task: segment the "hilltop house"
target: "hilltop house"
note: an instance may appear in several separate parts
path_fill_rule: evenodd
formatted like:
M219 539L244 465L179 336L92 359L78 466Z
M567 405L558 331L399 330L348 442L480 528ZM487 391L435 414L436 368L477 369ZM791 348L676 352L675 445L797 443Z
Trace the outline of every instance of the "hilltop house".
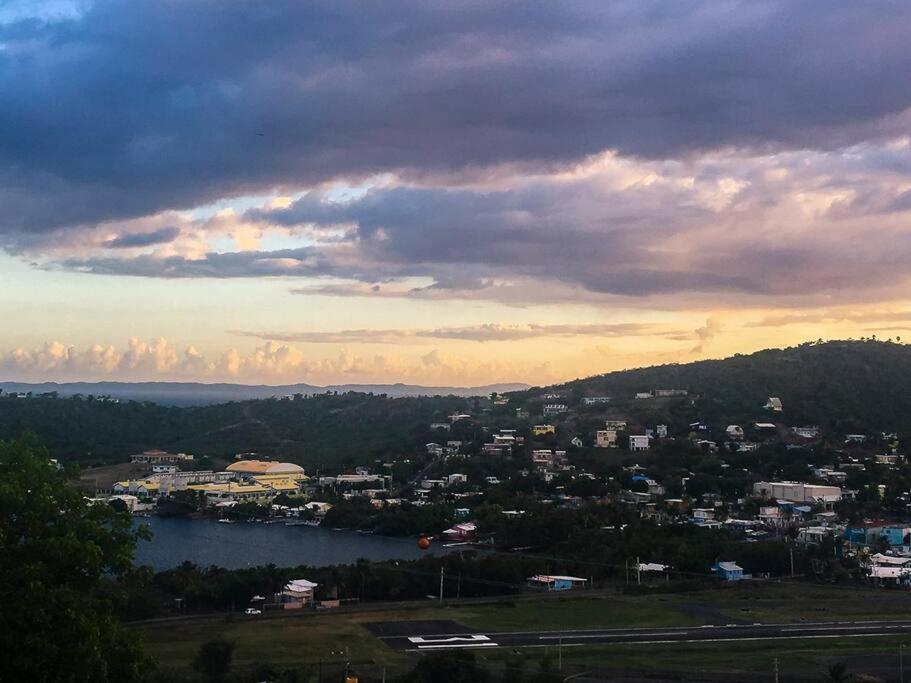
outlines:
M533 436L541 436L549 434L555 434L555 425L543 424L545 425L534 425L532 428L532 432Z
M684 389L654 389L654 397L684 397L688 395L688 391Z
M762 408L775 412L783 412L783 406L780 398L776 397L769 397L766 403Z
M639 451L645 451L650 449L650 439L648 435L630 435L629 440L629 450L634 452Z
M727 438L733 441L738 441L743 440L744 436L744 431L742 427L738 425L728 425L725 431Z
M149 450L139 454L135 454L130 456L131 463L140 463L152 465L163 464L178 464L184 462L188 462L194 460L193 456L183 453L171 453L161 450Z
M617 437L617 431L613 429L609 429L607 430L600 430L596 432L596 441L595 446L599 448L614 448L618 446Z

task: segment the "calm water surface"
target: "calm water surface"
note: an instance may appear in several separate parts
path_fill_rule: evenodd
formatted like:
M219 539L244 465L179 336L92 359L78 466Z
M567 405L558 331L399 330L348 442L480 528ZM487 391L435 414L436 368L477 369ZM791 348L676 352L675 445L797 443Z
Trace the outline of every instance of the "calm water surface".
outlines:
M147 564L157 571L172 568L187 560L201 566L216 565L233 569L272 563L278 566L312 565L317 566L352 563L362 558L370 560L415 559L424 554L417 546L414 538L392 538L337 531L317 527L254 523L219 524L214 520L148 517L135 520L151 527L153 538L151 542L139 542L136 554L137 564Z

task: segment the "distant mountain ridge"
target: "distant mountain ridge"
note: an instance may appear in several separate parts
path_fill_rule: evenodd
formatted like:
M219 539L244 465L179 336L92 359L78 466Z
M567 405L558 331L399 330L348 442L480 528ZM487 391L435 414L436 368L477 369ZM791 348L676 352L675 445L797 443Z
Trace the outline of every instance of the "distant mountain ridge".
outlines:
M121 400L149 401L167 405L206 405L255 399L264 399L296 394L315 394L329 391L383 394L393 397L444 396L449 395L468 397L527 390L531 386L523 383L501 383L472 387L456 387L411 385L399 383L393 384L349 384L322 386L303 384L277 385L250 385L223 383L167 382L57 382L32 383L0 381L0 389L5 393L30 392L34 394L55 392L62 397L80 394L84 395L107 396Z

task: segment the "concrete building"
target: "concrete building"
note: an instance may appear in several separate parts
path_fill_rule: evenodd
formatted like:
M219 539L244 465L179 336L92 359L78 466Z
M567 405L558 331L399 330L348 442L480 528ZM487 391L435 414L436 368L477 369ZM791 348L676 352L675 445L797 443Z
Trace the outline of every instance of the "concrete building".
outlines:
M650 438L646 435L630 435L629 440L629 450L634 452L639 451L645 451L650 449Z
M139 454L135 454L130 456L131 463L139 463L152 465L165 464L178 464L191 461L194 459L192 455L181 453L174 454L161 450L149 450Z
M599 448L616 448L618 444L617 437L617 431L612 429L600 430L596 432L596 439L595 446Z
M784 482L756 482L753 487L753 494L765 498L791 501L799 503L817 503L830 504L842 500L842 489L836 486L809 484L798 482Z
M250 478L265 475L281 475L286 478L291 478L301 480L306 479L305 470L301 467L293 463L254 460L239 460L227 466L226 471L242 477Z
M284 609L299 609L313 605L315 589L319 585L304 579L297 579L291 581L287 584L279 595L279 601Z

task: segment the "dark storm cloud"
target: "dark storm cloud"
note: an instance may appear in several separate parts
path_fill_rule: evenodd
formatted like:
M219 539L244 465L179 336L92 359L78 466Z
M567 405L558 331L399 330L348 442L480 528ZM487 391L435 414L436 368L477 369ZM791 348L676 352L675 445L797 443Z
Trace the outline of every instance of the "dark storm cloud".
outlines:
M123 234L104 242L103 246L107 248L138 248L161 244L166 244L174 241L180 234L180 229L175 227L167 227L155 231L140 233Z
M648 1L560 3L501 1L447 4L409 0L367 3L342 0L250 2L227 0L97 0L73 20L0 23L0 232L37 231L129 218L277 187L297 189L338 177L356 178L387 170L412 178L485 169L509 162L549 168L611 147L626 155L676 159L711 147L830 148L895 133L897 116L911 106L910 4L903 2L652 2ZM429 245L419 240L405 257L421 258Z

